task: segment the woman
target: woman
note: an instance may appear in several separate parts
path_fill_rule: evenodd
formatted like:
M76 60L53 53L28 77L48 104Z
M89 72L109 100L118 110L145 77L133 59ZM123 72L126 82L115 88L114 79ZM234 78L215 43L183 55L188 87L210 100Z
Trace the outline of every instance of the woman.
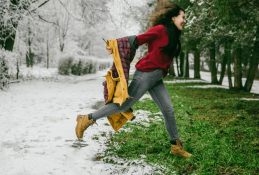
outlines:
M168 0L167 2L159 3L156 8L157 11L150 15L151 28L145 33L137 36L133 39L132 46L136 48L141 45L147 43L148 45L148 51L147 55L137 62L135 71L132 82L128 88L128 95L134 98L127 99L121 106L115 103L111 103L107 104L95 112L91 114L83 116L78 116L77 120L76 133L78 138L83 138L83 132L91 125L95 123L98 119L120 112L125 112L134 104L148 91L152 98L160 109L164 117L164 121L166 129L170 137L171 149L171 153L187 158L193 156L183 149L181 141L179 139L176 123L174 116L174 112L168 92L163 82L162 78L166 76L174 56L176 57L179 55L181 48L180 40L179 40L183 27L186 22L185 20L184 9L180 7L176 4ZM107 47L108 55L112 54L114 51Z

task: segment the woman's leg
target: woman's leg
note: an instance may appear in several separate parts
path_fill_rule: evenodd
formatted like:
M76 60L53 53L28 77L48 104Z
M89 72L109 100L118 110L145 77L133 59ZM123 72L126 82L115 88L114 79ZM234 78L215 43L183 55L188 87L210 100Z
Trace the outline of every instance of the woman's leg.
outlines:
M176 123L174 115L174 110L171 101L170 97L166 88L164 84L162 79L161 79L151 88L148 90L151 96L161 111L164 117L164 121L165 127L170 137L171 143L179 140L179 138Z
M105 105L98 110L92 114L92 119L96 121L98 119L117 113L125 112L142 97L148 89L153 86L162 78L162 74L163 74L161 69L157 69L159 70L148 72L144 72L137 70L135 71L132 82L128 88L128 93L130 97L134 97L128 99L120 106L119 104L111 103Z

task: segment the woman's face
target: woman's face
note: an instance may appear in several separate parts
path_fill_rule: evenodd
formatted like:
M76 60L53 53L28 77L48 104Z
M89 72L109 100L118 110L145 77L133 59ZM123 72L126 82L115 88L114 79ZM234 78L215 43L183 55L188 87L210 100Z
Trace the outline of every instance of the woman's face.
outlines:
M176 17L172 17L172 19L175 24L179 30L182 30L183 29L183 25L186 23L185 19L185 15L183 11L180 11L180 14Z

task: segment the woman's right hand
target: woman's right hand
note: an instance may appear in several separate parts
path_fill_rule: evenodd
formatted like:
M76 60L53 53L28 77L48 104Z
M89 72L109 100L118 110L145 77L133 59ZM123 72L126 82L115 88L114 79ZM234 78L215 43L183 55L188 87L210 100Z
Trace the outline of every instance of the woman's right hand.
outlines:
M108 55L112 54L113 50L112 52L112 48L111 50L109 45L106 49L107 51L108 49Z

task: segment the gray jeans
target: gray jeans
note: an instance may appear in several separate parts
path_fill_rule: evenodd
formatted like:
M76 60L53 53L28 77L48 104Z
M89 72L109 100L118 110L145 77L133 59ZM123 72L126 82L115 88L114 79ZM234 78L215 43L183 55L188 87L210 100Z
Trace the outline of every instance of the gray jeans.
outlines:
M125 112L130 108L148 91L152 98L155 102L161 111L164 117L164 121L165 127L170 137L170 141L178 141L179 139L176 123L174 116L174 110L167 90L162 80L163 72L161 69L156 69L158 70L148 72L144 72L136 70L134 74L133 79L128 88L128 92L129 96L133 97L126 100L121 106L115 103L110 103L105 105L98 110L92 114L92 118L95 120L117 113Z

